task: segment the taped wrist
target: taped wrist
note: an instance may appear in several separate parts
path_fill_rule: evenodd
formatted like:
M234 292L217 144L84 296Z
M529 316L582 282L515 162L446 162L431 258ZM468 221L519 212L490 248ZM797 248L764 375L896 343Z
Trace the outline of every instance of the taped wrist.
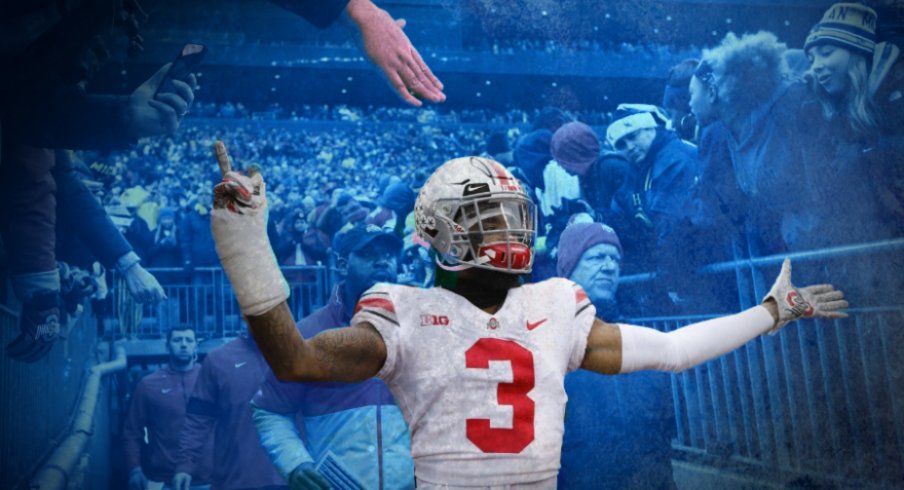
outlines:
M263 216L254 216L240 215L224 209L214 209L211 214L212 225L217 252L226 273L229 278L242 311L246 316L259 316L288 299L288 285L283 277L273 254L266 231L266 221Z
M737 314L695 323L668 333L660 332L650 328L623 324L619 324L622 347L622 364L620 372L625 373L643 370L653 370L673 372L679 372L698 365L732 351L771 329L774 324L773 317L765 307L757 306Z

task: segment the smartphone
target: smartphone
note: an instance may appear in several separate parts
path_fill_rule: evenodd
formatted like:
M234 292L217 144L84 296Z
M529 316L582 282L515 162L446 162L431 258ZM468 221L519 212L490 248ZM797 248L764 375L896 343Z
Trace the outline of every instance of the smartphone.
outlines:
M164 80L158 87L154 96L162 92L175 92L174 80L186 81L191 73L196 69L206 54L207 50L206 45L195 43L186 43L172 64L167 73Z

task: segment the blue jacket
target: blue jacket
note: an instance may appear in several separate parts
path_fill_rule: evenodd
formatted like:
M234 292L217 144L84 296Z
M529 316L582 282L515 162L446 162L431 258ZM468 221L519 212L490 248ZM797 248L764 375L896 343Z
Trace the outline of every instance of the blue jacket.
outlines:
M727 142L738 187L750 199L745 214L751 234L759 243L754 247L761 254L779 253L788 250L788 230L805 229L813 226L802 212L812 206L807 192L803 191L801 184L806 178L803 162L808 153L808 147L818 142L810 138L795 136L807 133L801 129L812 122L801 117L801 105L809 96L807 86L801 83L785 83L780 85L768 100L749 114L738 136L726 131Z
M649 218L660 236L667 234L673 221L690 217L694 208L690 205L698 181L699 167L697 149L694 145L682 140L672 131L657 130L657 134L644 160L628 167L627 173L621 188L616 195L614 207L625 214L633 214L640 207ZM639 201L635 203L634 194L639 196Z
M695 194L699 176L699 167L697 149L694 145L682 140L672 131L657 129L657 133L644 159L628 166L624 181L613 199L612 206L614 213L610 223L619 235L622 243L626 248L626 255L632 257L631 263L639 269L646 271L664 258L656 256L674 249L698 207L695 201Z
M377 489L405 489L414 487L414 467L410 452L410 435L402 414L385 384L376 378L360 383L302 383L280 382L271 372L254 399L254 418L262 444L279 470L286 476L301 463L312 462L334 488ZM298 327L304 337L309 338L324 330L350 324L339 293L341 286L334 293L330 303L299 322ZM296 416L300 420L304 433L301 437L295 429Z

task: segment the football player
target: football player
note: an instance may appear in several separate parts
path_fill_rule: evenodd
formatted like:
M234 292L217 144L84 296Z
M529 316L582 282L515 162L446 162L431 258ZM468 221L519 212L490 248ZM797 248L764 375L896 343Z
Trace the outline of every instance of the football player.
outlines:
M568 279L556 278L533 284L524 283L534 261L531 247L535 229L535 206L518 181L500 163L481 157L456 158L439 167L421 188L415 206L416 235L436 252L438 287L423 289L391 284L378 284L361 296L349 328L326 331L306 340L300 336L286 303L287 288L272 255L266 235L266 191L261 173L245 176L231 169L225 147L219 141L215 148L224 178L217 186L213 224L216 246L249 327L276 376L284 380L356 382L376 376L387 382L410 427L417 488L502 487L555 489L562 441L566 395L562 383L566 372L582 368L606 375L649 369L678 372L725 354L764 333L774 332L800 317L842 318L848 302L830 284L798 288L791 285L788 260L762 304L740 313L695 324L667 333L637 326L607 323L595 317L595 309L582 289Z

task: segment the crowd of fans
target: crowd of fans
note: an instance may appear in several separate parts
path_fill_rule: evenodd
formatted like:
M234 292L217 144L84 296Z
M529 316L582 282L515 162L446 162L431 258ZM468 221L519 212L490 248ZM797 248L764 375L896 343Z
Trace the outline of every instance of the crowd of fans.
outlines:
M401 107L372 106L356 107L343 104L335 105L315 105L285 106L277 101L261 107L249 107L241 102L226 101L221 103L197 101L187 119L202 118L235 119L287 119L297 121L331 121L389 123L405 122L414 123L428 123L436 125L477 124L489 127L510 126L516 127L527 126L541 114L542 109L525 110L521 109L511 109L504 111L480 108L447 109L441 106L419 110ZM595 126L606 126L612 113L590 110L573 110L568 113L574 118Z
M549 54L562 54L576 52L607 53L613 55L626 55L635 56L642 59L671 59L689 52L699 51L698 47L677 48L671 45L654 43L639 43L617 42L605 39L564 39L560 40L538 39L496 39L491 42L487 41L478 46L470 46L469 50L484 52L488 51L494 54L515 54L531 52L543 52Z
M510 111L498 114L484 109L445 113L396 108L351 109L347 107L305 106L299 121L314 120L334 122L332 132L287 120L264 128L252 123L229 126L186 123L175 136L147 140L131 152L82 152L81 159L93 178L103 183L97 189L104 206L120 217L128 239L150 267L191 267L216 265L215 255L203 251L206 238L194 247L188 237L205 233L202 218L210 208L210 189L219 175L209 156L212 143L219 138L234 148L234 157L242 168L254 165L266 170L270 188L273 240L288 262L296 263L294 246L283 250L285 240L294 240L307 233L304 263L324 262L331 237L343 224L327 222L338 219L330 210L339 209L353 219L373 214L370 220L392 221L400 234L405 231L405 219L413 207L416 192L427 174L453 154L492 154L512 164L511 147L530 129L530 120L542 120L555 113L555 119L565 121L576 116L559 111ZM197 118L216 110L218 114L243 107L239 104L199 104ZM609 117L605 113L580 113L577 118L602 123ZM175 224L176 233L161 232L159 224L163 216ZM312 228L325 232L315 241ZM345 209L350 201L356 209Z
M585 52L666 56L673 57L679 52L694 50L699 51L699 47L692 46L677 48L672 45L657 43L635 43L613 40L611 36L601 36L594 38L570 39L547 39L524 37L481 39L476 42L469 42L457 47L446 44L431 44L442 37L427 39L426 47L441 51L446 56L457 50L482 53L509 54L532 52L543 52L551 54L560 54L570 52ZM246 33L239 31L207 31L194 36L210 43L252 47L262 46L275 47L289 47L298 46L298 40L278 40L263 41L259 39L249 39ZM347 39L337 40L307 39L303 46L331 49L356 49L355 41ZM186 38L184 29L171 28L150 30L148 35L162 39L182 39Z
M663 291L672 303L680 303L695 270L705 263L732 258L731 243L746 242L748 254L763 255L851 243L851 228L860 242L897 236L896 220L901 216L900 166L896 155L900 130L900 66L897 48L877 38L874 21L851 27L864 39L853 47L830 28L814 28L805 51L790 49L769 32L726 36L720 44L680 64L669 73L661 108L624 101L613 114L599 111L566 112L558 109L492 111L487 109L449 110L440 105L425 109L312 105L247 107L240 103L196 102L180 130L171 135L146 139L128 152L81 152L88 179L102 181L96 190L145 266L194 268L218 265L209 230L210 191L218 176L209 151L215 139L227 142L240 168L260 167L268 178L271 200L270 235L281 264L327 264L333 236L344 226L364 222L392 228L401 238L411 236L410 211L425 176L450 157L485 153L513 169L541 208L536 279L552 275L559 233L577 215L612 225L623 239L626 272L658 272ZM403 265L416 283L431 279L422 254L409 242ZM829 47L859 58L857 68L826 67ZM806 192L790 192L794 174L819 183ZM832 77L846 69L855 82L835 88ZM264 125L245 121L263 114L277 121ZM869 8L847 7L858 16L876 16ZM873 54L882 54L875 63L866 61Z
M251 124L219 129L188 124L175 136L147 141L137 149L127 153L106 154L85 152L81 155L86 168L107 181L99 192L104 205L115 214L122 215L126 236L150 267L200 267L218 264L209 241L209 214L212 186L218 179L218 171L210 156L213 142L219 138L231 146L236 164L243 169L254 165L266 170L270 192L272 240L283 264L327 264L327 250L334 234L347 222L380 219L383 226L393 218L402 234L406 215L413 209L415 192L431 169L443 162L447 155L481 152L487 135L482 129L461 129L449 133L437 126L408 124L390 130L379 126L336 123L334 131L311 130L289 122L264 129ZM159 232L162 216L176 223L174 234ZM379 211L391 210L386 217L377 218ZM174 253L174 241L182 255Z
M288 120L262 127L252 123L231 125L189 124L174 136L149 140L130 153L84 155L87 166L112 176L105 204L135 207L148 225L130 226L128 234L151 266L216 266L205 216L210 206L210 189L217 176L209 151L214 140L225 140L241 167L259 166L268 178L271 200L271 240L282 264L326 264L332 239L341 228L363 222L391 228L403 238L411 235L410 213L425 176L450 157L484 153L513 168L540 205L537 278L552 275L559 233L577 213L616 228L626 250L625 271L659 273L662 296L679 305L689 293L694 270L709 262L732 259L731 242L748 244L749 253L764 255L850 243L851 237L839 223L856 230L859 242L887 238L898 232L893 223L900 197L895 182L880 181L854 169L868 161L870 170L895 173L894 138L883 136L898 132L893 111L883 113L884 128L874 124L849 133L840 112L831 113L820 91L825 77L820 65L809 72L794 71L787 61L798 56L768 32L738 36L731 34L697 60L689 60L672 69L661 107L622 103L615 113L569 113L557 109L493 111L482 109L455 111L336 106L270 107ZM174 254L159 255L151 251L162 238L155 223L160 212L173 216L181 243L181 265ZM245 118L250 112L240 104L199 104L195 116ZM409 242L404 267L416 272L410 279L418 283L430 279L421 254ZM822 183L811 192L790 192L794 173ZM809 57L823 45L841 50L830 34L809 40ZM849 195L847 218L825 194ZM842 184L821 171L827 164L848 176ZM310 128L303 121L330 121L332 129ZM829 141L820 129L834 128L836 137ZM141 202L124 202L138 195Z

